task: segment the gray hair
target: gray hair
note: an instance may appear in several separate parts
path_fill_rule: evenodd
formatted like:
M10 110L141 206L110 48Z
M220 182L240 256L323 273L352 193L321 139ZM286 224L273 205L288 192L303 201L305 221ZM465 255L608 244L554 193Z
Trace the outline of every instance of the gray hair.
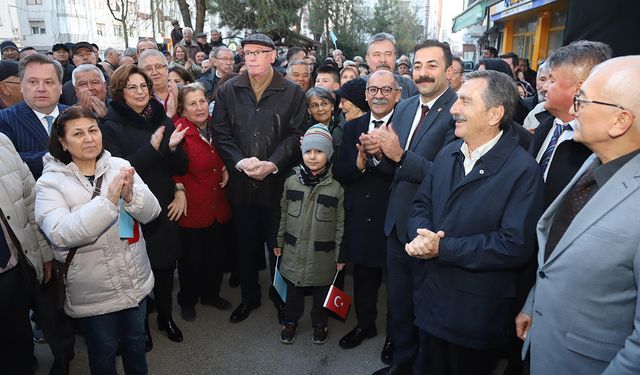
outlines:
M311 74L311 72L310 68L304 60L296 60L288 64L286 71L286 72L288 76L291 72L291 68L295 65L304 65L307 69L308 74Z
M321 99L327 100L335 104L336 100L336 99L333 93L329 90L324 87L318 86L309 89L306 93L306 101L308 102L311 98L312 97L317 97Z
M549 65L547 61L545 61L539 65L538 68L537 72L537 76L539 76L542 74L548 74L550 70L550 69Z
M63 67L58 61L47 55L39 54L34 54L19 60L19 77L21 82L24 77L24 72L27 66L32 63L40 64L42 65L49 64L53 65L59 82L62 83L63 73Z
M186 27L182 29L182 33L184 34L186 32L193 34L193 29L189 27Z
M72 83L75 88L77 80L76 77L78 73L91 72L89 71L97 72L103 83L105 82L105 78L103 73L102 72L97 66L90 64L84 64L77 66L72 72Z
M218 57L222 51L228 50L232 55L233 57L233 51L227 47L225 46L218 46L220 47L216 47L211 53L212 53L214 58L218 58Z
M168 62L165 55L161 52L158 50L152 49L148 49L144 51L143 51L141 55L139 56L138 61L138 67L142 69L142 64L144 60L148 57L154 56L158 56L162 58L163 62L168 66Z
M465 74L465 81L476 79L482 79L488 84L481 96L487 109L495 107L502 106L504 110L504 114L498 127L502 130L509 127L512 121L514 116L519 95L515 82L512 77L504 73L491 70L479 70Z
M368 50L370 46L374 43L382 41L389 41L393 44L395 49L396 40L394 36L392 34L384 32L383 32L372 35L368 40L367 43L367 50Z
M136 49L132 47L129 47L125 49L123 55L126 56L132 57L136 55L137 54L137 50Z
M105 58L111 54L114 53L121 55L120 51L114 48L108 47L104 52L104 54Z
M612 51L608 44L595 41L577 41L565 46L561 47L554 51L547 61L551 69L564 65L571 66L580 79L586 79L593 67L611 58L612 56Z

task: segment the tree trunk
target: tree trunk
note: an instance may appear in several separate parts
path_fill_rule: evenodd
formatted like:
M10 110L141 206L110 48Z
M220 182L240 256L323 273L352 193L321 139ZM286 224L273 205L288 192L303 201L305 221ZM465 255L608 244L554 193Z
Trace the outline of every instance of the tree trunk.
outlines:
M125 49L129 47L128 40L129 33L128 26L124 20L122 23L123 33L123 37L125 45Z
M190 8L186 0L177 0L178 6L183 19L183 26L193 28L192 25L191 21ZM195 40L195 35L194 38Z
M201 32L203 32L206 14L206 0L196 0L196 10L195 31L196 33Z

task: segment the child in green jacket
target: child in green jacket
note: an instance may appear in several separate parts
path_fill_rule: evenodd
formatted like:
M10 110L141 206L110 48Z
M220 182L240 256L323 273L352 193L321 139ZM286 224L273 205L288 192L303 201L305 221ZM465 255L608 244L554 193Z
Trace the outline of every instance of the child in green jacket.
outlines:
M274 254L280 257L280 271L287 284L287 297L285 309L285 323L281 331L280 341L285 344L293 343L298 322L304 311L305 290L309 288L314 299L311 314L314 344L324 344L327 340L328 311L322 306L336 272L344 267L344 263L338 263L339 250L344 228L344 191L338 182L333 179L328 161L333 153L332 136L324 126L317 124L307 130L301 142L301 148L303 155L303 163L296 169L296 173L286 180L281 205L280 222Z

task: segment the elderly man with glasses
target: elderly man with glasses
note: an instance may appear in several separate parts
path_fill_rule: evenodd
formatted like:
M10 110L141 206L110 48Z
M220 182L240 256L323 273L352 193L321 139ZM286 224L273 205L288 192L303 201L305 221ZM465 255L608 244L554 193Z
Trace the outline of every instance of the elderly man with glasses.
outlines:
M252 310L261 306L261 290L258 279L258 271L264 266L266 242L268 250L274 248L272 230L275 226L284 181L292 167L300 161L300 137L306 113L305 97L301 88L273 69L272 65L276 58L276 47L274 42L265 34L252 34L242 40L247 71L239 76L232 78L219 89L216 98L215 112L211 124L215 144L229 172L228 195L232 208L236 233L239 263L238 267L241 289L242 301L230 317L231 323L238 323L248 318ZM283 303L272 288L269 295L277 309L279 319L283 321ZM269 250L272 277L275 264L275 256Z

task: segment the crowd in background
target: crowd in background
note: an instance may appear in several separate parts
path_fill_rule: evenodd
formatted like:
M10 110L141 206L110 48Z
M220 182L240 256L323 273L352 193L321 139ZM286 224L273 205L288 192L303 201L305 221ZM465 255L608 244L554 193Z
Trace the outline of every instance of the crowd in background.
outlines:
M353 294L357 325L337 342L347 350L382 332L387 336L379 356L387 366L377 374L504 374L592 373L631 374L640 371L638 284L640 264L639 232L630 224L639 205L638 181L640 140L638 56L614 58L607 44L584 40L559 48L532 70L527 59L488 47L472 72L447 44L430 39L417 43L411 54L398 56L393 35L373 34L363 56L349 58L335 48L321 61L316 51L297 46L282 47L264 34L248 35L234 52L224 44L219 30L197 34L175 22L170 52L147 39L124 51L84 42L55 44L47 55L3 41L0 65L0 185L3 189L0 240L0 316L7 328L0 356L8 373L34 373L33 341L49 343L55 360L50 374L67 374L74 355L75 332L80 331L87 344L91 373L115 374L115 356L120 352L127 374L147 373L145 354L153 348L148 316L155 311L158 326L174 343L186 340L173 317L174 273L178 273L177 301L183 321L196 321L198 304L231 311L233 305L220 293L224 272L231 272L229 283L240 287L241 303L230 313L230 323L241 323L263 304L257 273L268 267L271 277L284 277L287 299L271 286L268 296L276 311L281 343L293 344L306 295L312 294L313 344L327 343L329 311L321 306L332 283L342 288L345 264L354 281ZM388 287L385 327L376 327L378 294L384 279ZM62 310L56 306L56 277L64 279Z

